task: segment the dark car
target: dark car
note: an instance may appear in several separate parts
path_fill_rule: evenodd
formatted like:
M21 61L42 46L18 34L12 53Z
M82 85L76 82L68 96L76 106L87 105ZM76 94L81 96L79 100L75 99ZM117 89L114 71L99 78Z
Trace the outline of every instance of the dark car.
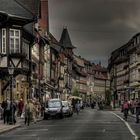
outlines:
M47 119L51 117L56 117L63 118L63 112L62 107L63 109L62 102L60 99L52 99L48 100L48 101L45 106L44 115L44 119Z

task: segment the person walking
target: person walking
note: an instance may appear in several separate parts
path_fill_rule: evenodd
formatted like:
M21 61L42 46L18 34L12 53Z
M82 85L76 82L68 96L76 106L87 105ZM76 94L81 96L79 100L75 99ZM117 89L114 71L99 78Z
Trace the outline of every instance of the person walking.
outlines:
M140 99L137 98L136 101L135 106L136 104L136 123L139 123L139 119L140 111Z
M9 124L10 120L11 111L10 113L11 106L11 102L7 97L7 100L2 102L2 107L4 111L3 117L4 119L4 125L7 121L7 124Z
M18 104L18 114L20 117L23 111L24 104L23 99L20 99L19 103Z
M123 104L123 108L124 118L127 122L128 111L129 109L129 104L127 100L125 100Z
M32 118L32 109L33 107L32 102L29 98L29 100L27 100L27 104L26 104L24 109L25 113L25 126L27 123L28 127L30 123Z
M17 105L15 101L16 100L13 100L10 105L10 124L15 124L16 122L16 113Z
M80 108L80 104L78 100L77 103L76 102L75 107L77 115L79 114Z
M3 110L3 116L4 124L6 123L7 117L7 113L6 115L7 111L6 113L7 103L7 102L8 101L4 100L1 105L1 106Z
M36 103L35 100L32 100L32 109L31 107L32 114L32 118L34 123L36 123L37 113Z

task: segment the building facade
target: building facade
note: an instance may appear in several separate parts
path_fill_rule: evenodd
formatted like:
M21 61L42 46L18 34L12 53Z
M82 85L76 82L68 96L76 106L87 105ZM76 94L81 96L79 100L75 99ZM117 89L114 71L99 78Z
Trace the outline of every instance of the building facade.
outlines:
M104 68L100 66L100 67L81 57L74 54L74 50L75 48L72 43L69 34L67 27L63 28L61 36L59 42L49 31L48 0L37 0L23 1L25 0L11 1L9 5L9 0L2 0L0 7L1 10L0 15L0 53L1 57L0 62L0 102L7 98L19 100L21 98L26 102L28 98L34 98L39 99L40 103L44 102L50 98L60 98L64 100L68 99L72 94L73 89L76 87L78 91L80 97L85 101L91 102L91 98L98 95L104 97L105 91L108 87L108 81L107 72ZM134 79L133 71L139 72L139 67L135 71L135 66L131 66L131 74L128 76L132 77L131 81L132 81L131 85L135 84L132 80ZM132 54L132 60L136 54ZM12 75L10 72L11 68L13 70ZM138 52L136 57L138 58Z
M111 84L112 94L114 98L114 102L118 102L122 100L128 99L129 100L133 98L137 98L140 97L139 89L140 87L139 77L140 75L139 68L140 58L139 51L140 45L139 47L140 41L140 35L139 33L135 35L126 43L126 44L112 52L109 62L109 67L111 79Z

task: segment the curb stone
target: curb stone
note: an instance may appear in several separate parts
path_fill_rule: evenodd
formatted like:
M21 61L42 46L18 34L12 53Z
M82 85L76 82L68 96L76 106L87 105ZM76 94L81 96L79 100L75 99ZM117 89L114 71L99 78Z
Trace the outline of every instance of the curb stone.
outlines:
M21 124L17 124L19 125L16 125L10 128L5 128L0 131L0 135L1 134L12 131L13 130L17 128L21 127Z
M1 130L0 131L0 135L4 133L9 132L17 128L19 128L23 126L23 123L15 125L14 125L9 128L5 128ZM42 118L40 119L38 119L37 122L39 122L43 120ZM32 122L31 121L31 123L32 123Z

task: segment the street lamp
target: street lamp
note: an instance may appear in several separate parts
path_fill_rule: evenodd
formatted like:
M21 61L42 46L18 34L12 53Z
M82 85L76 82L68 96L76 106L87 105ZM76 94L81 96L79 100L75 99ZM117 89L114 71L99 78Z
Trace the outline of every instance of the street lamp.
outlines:
M14 68L15 67L10 67L12 66L8 67L8 69L10 80L10 94L11 108L11 117L10 122L11 120L10 124L11 124L15 123L13 122L14 120L13 121L14 117L14 116L13 112L14 114L13 109L13 99L12 86L13 81L12 83L13 80Z

